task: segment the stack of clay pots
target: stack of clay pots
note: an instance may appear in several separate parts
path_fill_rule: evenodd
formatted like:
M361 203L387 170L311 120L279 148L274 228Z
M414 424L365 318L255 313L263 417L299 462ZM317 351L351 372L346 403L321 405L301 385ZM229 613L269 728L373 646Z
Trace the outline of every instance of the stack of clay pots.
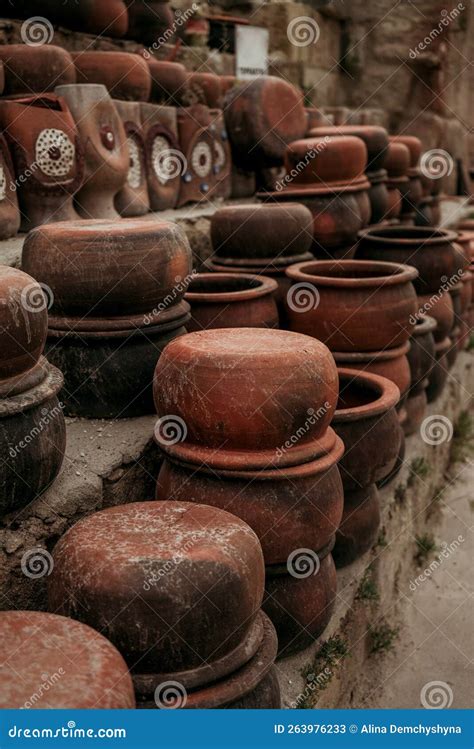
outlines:
M153 372L161 350L169 341L185 332L184 326L189 317L189 306L183 299L191 269L191 250L184 231L175 223L131 219L126 221L77 221L46 225L29 232L23 247L23 267L49 287L53 301L49 321L47 347L51 361L59 366L65 377L64 403L67 414L93 417L112 418L134 416L153 412L152 387Z
M336 590L336 576L331 550L342 515L343 489L337 464L343 453L343 443L329 426L336 406L338 391L338 377L335 363L327 347L315 339L280 330L236 328L192 333L174 340L164 351L155 371L154 396L159 419L155 431L155 441L166 457L158 478L156 499L201 503L228 510L249 524L262 543L266 569L266 594L263 607L277 628L280 655L285 655L305 647L320 635L330 619Z
M387 151L385 161L385 166L387 174L388 209L385 218L389 224L398 224L400 221L400 216L404 199L409 187L409 183L408 172L410 168L410 152L407 146L403 143L390 141Z
M261 547L254 532L241 520L220 509L188 503L149 501L110 508L81 520L65 534L53 550L54 570L48 580L48 596L50 609L79 620L101 631L119 650L132 673L138 707L149 708L280 708L280 695L274 664L277 648L275 629L261 608L264 591L264 564Z
M27 274L12 268L0 266L0 451L2 458L0 469L0 514L3 515L24 506L40 495L54 479L60 470L65 452L66 436L65 422L62 407L57 396L63 384L63 375L42 356L48 327L47 301L39 284Z
M408 178L408 186L406 191L403 195L400 216L400 223L407 225L414 225L418 208L422 200L423 196L422 174L419 165L420 158L422 153L422 144L420 139L414 136L406 135L389 136L391 142L405 145L408 149L409 153L409 167L406 173Z
M88 0L65 4L63 0L49 0L42 9L50 22L63 27L84 33L114 37L121 37L125 35L129 26L129 17L127 9L128 0ZM38 21L36 33L33 24L28 32L28 37L31 44L43 44L46 48L46 41L40 42L41 34L45 35L44 18L38 18L38 4L36 0L15 0L15 3L5 3L2 9L2 15L15 18L25 18L31 21Z

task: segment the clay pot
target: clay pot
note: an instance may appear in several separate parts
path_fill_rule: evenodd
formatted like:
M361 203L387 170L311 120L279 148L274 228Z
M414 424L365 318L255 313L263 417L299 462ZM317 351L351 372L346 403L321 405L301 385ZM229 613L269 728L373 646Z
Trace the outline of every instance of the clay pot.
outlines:
M215 172L216 158L213 135L211 131L212 118L211 111L203 105L198 104L191 107L178 110L178 131L180 147L183 155L185 168L181 172L181 179L177 207L182 206L190 202L198 202L211 196L216 186L216 176Z
M310 136L322 138L326 136L335 137L356 137L362 140L365 144L367 151L367 161L363 171L370 172L377 172L385 167L386 152L389 144L388 132L382 127L371 125L344 125L342 126L319 126L310 132Z
M415 209L415 226L434 226L434 220L433 216L432 205L433 200L430 196L429 198L423 198L420 202Z
M89 50L71 54L76 70L78 84L103 84L114 99L137 102L149 100L152 86L150 69L146 62L140 55L124 52Z
M39 227L28 235L23 246L22 267L41 282L47 283L54 295L53 312L72 315L100 317L119 316L150 312L155 306L160 310L183 299L191 269L191 250L184 230L176 223L135 219L121 222L95 221L66 222Z
M34 370L5 383L0 382L0 449L3 463L0 467L0 514L2 515L25 506L43 492L52 482L59 472L64 457L66 442L66 429L62 405L56 396L63 385L63 375L42 358Z
M331 137L326 135L292 142L288 145L285 155L285 165L287 173L292 177L292 182L295 186L319 183L325 185L330 185L334 183L344 183L356 179L362 175L367 165L367 149L363 141L359 138L348 136Z
M408 353L408 358L410 366L411 378L410 397L426 388L426 381L429 376L435 360L435 345L434 332L437 326L437 323L434 317L426 316L420 316L417 321L410 340L410 349Z
M421 140L418 137L409 135L390 135L390 142L393 143L402 144L406 146L409 152L410 158L410 168L414 168L418 165L422 152L423 148Z
M84 182L76 197L76 206L79 214L88 219L101 218L111 219L119 217L114 205L114 199L117 194L126 184L130 160L128 151L126 134L122 122L110 96L104 86L92 84L60 86L55 90L57 94L64 97L75 120L84 151Z
M407 174L410 167L411 156L408 147L403 143L399 142L395 142L391 140L387 149L385 157L384 166L388 173L389 178L404 178L407 182Z
M444 341L451 331L454 324L454 310L452 298L447 290L435 295L423 295L418 297L419 311L422 314L427 314L436 320L437 325L433 332L433 336L436 343Z
M0 45L0 60L3 64L5 83L3 96L22 95L29 96L54 90L59 85L75 84L76 80L76 71L71 55L65 50L60 47L49 44L40 44L33 45L27 44ZM30 36L34 37L34 26L31 17L25 26ZM38 22L37 29L38 35L45 34L47 30L46 26ZM39 10L35 6L35 11Z
M3 61L0 61L0 94L2 94L4 90L5 82L5 74Z
M41 224L78 218L73 206L73 197L80 187L83 179L83 156L78 134L73 118L63 98L51 95L44 95L0 102L0 118L15 166L18 188L18 195L22 217L22 229L26 231Z
M41 11L48 20L56 25L84 33L112 37L121 37L127 32L128 24L128 16L127 9L123 0L82 0L78 2L64 4L56 0L42 0ZM37 0L15 0L14 4L8 4L2 11L10 17L32 19L38 11L38 5ZM45 43L45 29L44 24L39 24L40 28L35 31L34 26L30 28L28 34L30 41L37 44L41 41Z
M446 359L448 370L452 369L457 359L459 351L459 341L461 334L461 328L459 322L452 330L450 336L451 345L450 346L446 353Z
M366 173L370 183L368 195L370 201L371 211L370 218L368 223L377 223L389 217L390 212L396 210L396 206L393 202L394 195L390 196L387 185L387 172L382 169L377 172Z
M374 483L362 489L344 492L344 513L336 537L336 543L332 553L336 567L340 568L350 564L372 548L377 539L380 525L380 502L377 487ZM401 438L400 428L397 423L399 442Z
M325 119L324 115L318 108L314 107L305 107L305 110L307 118L307 122L306 137L310 137L314 129L324 126Z
M270 464L295 464L304 460L310 460L320 452L319 442L329 425L336 404L338 389L337 370L330 352L321 342L289 332L256 328L238 328L195 332L173 342L163 353L155 372L154 395L157 414L163 418L171 414L185 422L187 429L186 440L171 445L166 438L162 447L166 454L187 462L204 462L217 468L248 468L265 467ZM279 459L275 451L302 428L305 433ZM242 387L248 381L252 382L252 388Z
M165 43L172 44L175 38L178 24L175 15L166 0L127 0L128 14L128 36L150 46L154 49Z
M387 180L388 205L386 214L384 215L385 220L396 220L400 217L402 202L402 194L397 183L393 180Z
M276 281L270 278L244 274L204 273L193 276L188 287L185 298L191 306L191 320L187 326L188 332L192 332L212 328L257 327L278 328L278 313L275 296L278 286Z
M261 262L267 259L277 259L309 252L312 242L312 218L308 209L297 203L274 204L269 203L257 205L238 205L228 206L218 209L211 218L211 242L215 254L219 259L230 258L233 262L254 260Z
M465 271L462 277L461 300L461 314L463 315L467 310L471 303L472 294L473 274L469 271Z
M78 522L60 539L53 552L54 568L48 580L48 600L51 608L100 629L120 651L128 664L138 674L151 674L165 682L171 678L190 688L210 683L235 671L252 657L263 639L263 622L259 613L264 587L264 566L260 545L254 533L245 523L224 511L191 503L157 502L148 501L112 507L89 516Z
M38 708L61 709L134 709L135 703L132 680L122 657L109 641L96 631L74 620L53 614L34 611L1 611L0 616L0 627L2 634L0 649L0 659L3 665L4 684L0 696L0 709ZM39 553L36 560L42 560Z
M3 135L0 134L0 241L7 239L16 235L20 227L20 215L17 196L17 187L15 181L14 169L7 143Z
M474 232L460 231L457 235L456 243L461 247L466 259L468 265L472 264L471 263L474 252Z
M304 136L306 128L306 120L302 92L281 78L270 76L260 76L257 78L237 85L227 92L225 103L226 124L232 146L234 160L240 168L252 171L257 167L262 168L282 165L285 155L286 145Z
M240 169L233 162L232 167L232 186L231 197L234 199L240 199L253 196L256 192L256 173L251 171L247 171Z
M371 373L390 379L398 388L400 392L400 400L397 408L400 412L406 399L411 382L410 368L407 355L410 346L409 341L401 346L380 351L364 352L331 352L339 368L344 368Z
M395 144L400 144L405 145L408 149L410 157L410 163L407 174L409 180L408 189L404 197L402 205L402 215L413 217L416 213L416 207L422 199L424 193L422 179L422 174L418 166L422 150L422 143L420 139L414 136L404 135L398 135L394 136L390 136L390 141Z
M223 104L223 94L220 77L214 73L198 72L192 72L187 74L185 102L188 106L195 104L203 104L211 108L221 109Z
M225 124L224 114L222 110L214 109L210 111L211 117L210 132L213 138L214 160L213 170L215 177L215 187L213 190L212 197L226 199L230 198L232 191L232 158L231 149Z
M142 216L150 211L146 170L145 146L141 124L140 104L133 102L113 100L123 124L127 138L127 144L129 155L129 167L126 184L115 197L115 206L121 217L133 217Z
M183 105L183 99L187 92L188 81L186 68L182 64L173 62L157 60L152 57L146 60L150 70L152 81L151 99L154 103L177 107Z
M448 376L448 361L447 357L448 353L452 347L452 340L447 336L444 340L435 343L435 349L436 361L430 373L428 380L428 384L426 392L428 403L430 403L438 398L444 389Z
M142 129L145 145L146 168L150 206L153 211L159 211L174 208L177 204L180 185L180 179L185 167L185 163L178 143L177 110L173 107L169 107L150 104L140 104Z
M393 226L389 227L372 227L360 233L360 239L356 255L358 259L404 263L414 266L418 270L419 274L414 284L418 294L437 293L444 281L460 271L465 261L463 253L455 245L456 233L449 231L427 227L414 227Z
M292 266L286 270L293 283L288 294L288 315L291 330L318 338L336 352L352 351L363 352L400 346L408 339L414 326L410 318L417 312L417 299L412 283L417 276L416 269L392 263L381 263L345 260L341 261L315 261ZM302 284L313 291L313 304L304 299L302 304L298 304L297 293Z

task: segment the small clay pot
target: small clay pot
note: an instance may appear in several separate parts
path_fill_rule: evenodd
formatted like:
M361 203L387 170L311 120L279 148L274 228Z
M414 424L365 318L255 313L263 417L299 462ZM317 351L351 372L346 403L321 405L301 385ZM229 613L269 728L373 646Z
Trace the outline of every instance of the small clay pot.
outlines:
M288 308L287 312L291 330L318 338L328 345L330 349L338 352L351 351L364 352L400 346L407 341L414 326L411 317L417 312L417 299L412 283L418 274L414 268L391 263L382 263L345 260L341 261L315 261L292 266L286 270L293 283L287 298ZM302 284L313 289L314 303L297 304L297 293Z
M29 96L46 92L51 92L58 86L76 83L76 70L70 53L60 47L49 44L26 44L0 45L0 60L3 64L5 83L3 96L20 95ZM39 23L38 32L45 32L46 28ZM29 33L33 35L35 26L30 26ZM34 19L30 18L30 24Z
M368 192L368 196L370 201L371 209L370 219L367 223L378 223L387 218L392 208L391 201L387 185L387 172L382 169L377 172L371 172L366 174L370 182L370 187Z
M371 373L390 379L398 388L400 392L400 399L397 410L401 410L406 399L411 382L411 374L407 354L411 345L407 342L397 348L389 348L381 351L363 352L331 352L339 368L344 368Z
M402 193L399 188L398 181L388 179L387 182L388 204L387 211L384 218L390 221L397 220L401 213L402 199Z
M177 116L177 110L173 107L142 103L140 107L142 130L145 146L146 168L150 206L153 211L159 211L174 208L177 204L180 186L180 179L185 166L184 158L180 150L178 139Z
M173 62L157 60L152 57L146 60L150 70L152 81L151 99L154 103L177 107L183 105L183 97L186 97L188 81L186 68L182 64Z
M330 185L335 182L347 182L362 176L367 164L367 149L362 139L351 136L332 137L326 135L292 142L287 147L285 158L286 173L291 176L293 185L306 185L316 183Z
M20 227L20 213L18 205L17 190L17 186L15 182L14 169L7 143L4 136L0 133L0 241L7 239L16 235Z
M4 90L5 82L5 74L3 61L0 61L0 94L2 94Z
M149 100L152 86L150 69L145 60L139 55L126 52L89 50L71 54L76 70L78 84L103 84L114 99L137 102Z
M69 618L36 611L1 611L0 616L0 629L2 633L0 652L4 682L0 696L0 709L40 708L57 709L135 709L135 701L132 680L122 656L107 639L93 629ZM32 555L32 573L36 571ZM41 563L41 555L38 551L37 560Z
M216 173L215 168L217 160L215 150L214 138L211 128L213 118L210 110L204 105L197 104L191 107L178 110L178 131L180 147L184 158L184 167L181 171L181 179L177 207L180 207L190 202L198 202L213 195L216 184Z
M112 317L151 312L155 307L159 310L179 302L184 296L192 264L191 250L184 230L176 223L135 219L126 221L112 222L98 220L67 222L39 227L28 235L23 246L22 267L34 277L48 285L54 294L53 313L98 317Z
M404 178L407 182L407 176L410 165L411 158L409 149L404 143L398 142L390 141L385 157L384 168L387 170L389 178Z
M426 314L435 319L437 323L436 327L433 331L433 336L436 343L444 341L451 331L454 324L454 310L452 297L447 290L434 295L422 295L418 297L419 311L422 314Z
M372 548L377 539L380 525L380 503L377 488L374 483L367 487L353 491L345 490L344 495L344 511L342 520L336 535L336 543L332 553L336 567L340 568L350 564ZM399 442L401 438L400 428L398 424Z
M84 180L81 188L76 196L76 207L80 215L88 219L100 218L109 219L118 218L118 214L114 206L114 199L117 194L126 184L129 168L130 158L127 146L127 138L121 119L105 86L92 84L80 84L69 86L60 86L55 89L57 94L64 97L74 118L84 152Z
M463 273L461 281L461 296L460 300L461 314L462 316L470 306L472 294L472 290L473 274L468 270Z
M261 631L256 640L263 638L262 622L259 613L264 587L264 568L262 552L257 537L244 522L224 511L191 503L159 502L148 501L113 507L91 515L78 522L60 539L53 552L54 568L48 580L48 600L51 608L100 629L120 651L130 667L138 674L152 674L175 675L194 687L210 683L238 669L255 653L244 646L254 630Z
M279 320L275 297L278 286L275 280L261 276L243 274L206 273L193 275L184 298L191 305L191 319L187 326L188 332L192 332L212 328L254 327L277 328Z
M223 104L223 94L220 76L213 73L201 72L192 72L187 74L186 86L187 90L185 96L189 99L184 103L191 105L199 103L207 106L213 109L221 109Z
M456 243L461 246L467 261L467 265L471 264L474 253L474 232L462 231L458 231L457 236Z
M382 127L371 125L340 125L338 126L319 126L310 132L310 136L322 138L326 136L335 137L356 137L364 141L367 149L367 162L363 169L367 172L377 172L385 167L386 152L389 144L389 139L387 131Z
M41 10L49 21L55 25L89 34L111 37L119 37L124 36L128 28L128 13L124 0L83 0L77 3L66 3L56 0L43 0ZM43 17L39 19L35 15L38 11L38 4L36 0L16 0L11 4L7 4L6 8L1 10L8 16L16 18L21 17L29 19L43 21ZM34 24L28 31L29 42L36 44L41 43L45 46L45 27L44 22L39 24L39 28L35 29Z
M410 367L411 377L410 396L425 389L429 375L434 364L435 358L435 345L434 332L437 326L437 323L434 317L426 316L419 316L412 334L408 356Z
M288 451L292 464L310 459L319 452L318 440L323 436L332 418L337 399L338 385L337 370L330 352L325 345L315 339L284 331L255 328L236 328L195 332L173 342L163 353L155 372L154 396L157 413L163 418L171 414L185 422L187 429L186 439L176 444L163 444L162 449L168 454L178 459L223 467L264 467L275 455L275 451L302 428L305 434ZM252 382L251 389L243 385L248 381Z
M437 399L441 394L444 389L448 376L448 353L452 347L452 342L450 338L446 337L441 341L435 343L435 349L436 361L430 373L426 390L428 404Z
M416 168L419 162L423 149L422 142L418 137L409 135L390 135L390 143L396 143L405 145L408 149L410 156L410 168Z
M140 104L134 102L114 100L114 103L121 118L127 138L127 144L129 155L129 167L126 184L115 197L115 206L119 214L123 217L135 217L144 215L150 211L150 205L148 192L145 150L145 145L141 123Z

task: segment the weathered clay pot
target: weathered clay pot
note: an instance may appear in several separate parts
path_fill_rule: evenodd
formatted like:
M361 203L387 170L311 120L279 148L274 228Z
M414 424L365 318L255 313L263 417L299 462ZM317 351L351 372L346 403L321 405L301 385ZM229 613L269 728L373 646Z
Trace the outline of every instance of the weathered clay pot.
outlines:
M367 149L362 139L351 136L330 137L328 134L292 142L288 145L285 155L285 164L287 173L292 177L292 182L295 186L319 183L326 185L354 180L362 175L367 165Z
M423 198L420 202L415 208L415 226L434 226L434 220L432 208L433 198L429 197L427 198Z
M376 172L367 172L367 176L370 182L370 187L368 192L371 208L371 213L369 223L378 223L388 218L390 213L393 209L393 197L390 197L387 185L387 174L386 170L382 169Z
M206 273L193 275L184 298L191 305L191 319L187 326L188 332L192 332L212 328L254 327L277 328L279 320L275 297L278 286L275 280L261 276L243 274Z
M474 232L464 231L458 231L457 236L456 243L461 246L467 261L469 265L472 261L474 251Z
M417 312L417 297L412 283L418 274L414 268L393 263L382 263L345 260L341 261L315 261L291 266L286 272L294 284L288 294L288 316L291 330L318 338L327 344L331 350L342 352L347 351L363 352L396 347L407 341L414 326L410 318ZM314 303L297 304L294 297L302 283L313 289Z
M318 108L314 107L305 107L305 110L307 118L307 122L306 137L309 137L314 129L320 127L324 126L325 119L324 115Z
M410 368L407 355L410 346L409 342L398 347L385 349L381 351L363 352L331 352L339 368L348 368L375 374L390 379L399 389L400 393L399 410L403 407L411 382Z
M409 397L406 404L408 409L408 402L416 395L425 390L430 373L435 361L435 342L433 334L437 326L436 320L432 317L426 316L421 316L417 321L410 340L410 349L408 353L408 358L410 366L411 378L411 383Z
M3 61L0 61L0 94L2 94L4 90L5 82L5 74Z
M154 103L177 107L183 105L183 99L187 92L187 73L184 65L179 63L157 60L150 57L147 61L152 77L152 86L151 99Z
M188 503L148 501L113 507L89 516L78 522L60 539L53 552L54 568L48 580L48 599L51 608L98 628L113 642L136 673L168 676L192 687L207 684L236 670L254 654L263 637L263 622L259 614L264 588L264 567L261 547L253 531L239 519L222 510ZM250 647L246 646L250 639L257 641Z
M3 64L5 80L3 96L19 95L30 96L54 90L57 85L75 84L76 80L76 71L71 55L65 50L60 47L49 44L32 45L27 44L0 45L0 60ZM47 32L46 27L38 23L37 30L38 34ZM30 35L34 36L34 25L30 25Z
M452 340L447 336L445 339L439 342L435 342L435 349L436 361L430 373L426 390L427 399L429 403L437 399L442 392L446 383L448 376L448 364L447 355L452 347Z
M459 341L461 333L460 323L457 323L451 332L450 337L451 344L449 348L446 353L446 359L449 371L453 367L457 359L458 354L459 350Z
M42 0L41 11L50 22L68 29L72 29L84 33L114 37L121 37L127 32L128 24L128 16L127 9L123 0L80 0L82 2L66 3L55 0ZM35 13L39 11L37 0L15 0L12 4L7 3L7 7L1 11L10 17L35 20ZM33 26L28 32L29 39L37 45L40 40L44 45L46 40L45 25L40 23L38 30Z
M225 124L225 120L223 111L218 109L214 109L210 111L211 117L210 132L213 138L214 160L213 170L215 178L215 186L211 197L229 199L232 192L232 158L231 149Z
M185 167L185 162L178 143L177 110L173 107L142 103L140 106L142 129L145 145L146 168L150 205L153 212L173 208L177 205L181 177Z
M69 222L39 227L28 235L23 246L22 267L31 275L49 286L54 295L53 312L62 314L98 317L112 317L151 312L155 307L160 310L183 299L191 269L191 250L184 230L176 223L143 219L125 221L109 222L100 220Z
M20 214L18 205L17 192L13 163L10 154L7 143L3 135L0 134L0 241L4 240L16 235L20 227Z
M183 301L168 307L165 303L149 313L129 317L79 318L50 317L46 351L52 362L59 366L65 377L65 388L63 394L64 410L67 415L95 418L129 418L154 412L152 389L153 375L156 363L162 351L171 340L186 333L185 326L189 318L189 305Z
M115 206L121 217L134 217L143 215L149 212L150 208L147 179L145 149L145 145L141 123L140 104L134 102L114 100L115 105L120 116L126 133L129 156L129 166L126 184L115 197Z
M360 233L360 239L356 255L359 259L405 263L415 266L419 273L418 278L413 282L418 294L438 293L443 282L459 272L465 262L463 253L455 245L456 233L450 231L428 227L414 227L392 226L390 227L371 227Z
M69 86L58 86L55 93L64 97L75 120L80 139L84 150L84 182L76 197L76 206L79 214L88 219L95 218L117 218L118 214L114 206L114 197L126 185L130 158L128 151L126 134L122 122L110 96L104 86L92 84Z
M393 221L398 219L400 215L402 203L402 193L399 188L398 181L387 179L388 206L387 211L384 217L385 220Z
M214 73L200 72L192 72L187 74L186 95L188 98L187 105L191 105L199 103L207 106L213 109L221 109L223 102L223 94L220 77Z
M436 327L433 331L433 336L436 343L444 341L451 331L454 324L454 310L452 297L447 290L435 295L422 295L418 297L419 311L422 314L426 314L435 319L437 323Z
M129 37L140 41L155 48L168 43L173 43L175 38L178 24L176 20L177 18L168 4L167 0L126 0L128 11L128 35Z
M337 370L330 352L320 341L289 332L256 328L231 328L196 332L175 341L164 351L155 371L154 397L157 414L164 419L168 414L184 421L187 428L186 438L179 443L169 444L164 423L162 448L169 456L188 462L205 462L216 467L238 469L264 467L271 464L294 464L314 458L320 451L319 438L323 438L335 408L338 390ZM304 432L279 460L276 451L299 430ZM243 385L248 381L252 382L251 389Z
M394 136L390 136L390 141L396 144L403 144L408 148L410 156L410 165L407 174L409 181L408 190L404 198L402 206L402 214L409 215L413 215L416 207L420 202L423 196L423 186L421 178L422 175L418 165L422 151L422 143L420 139L414 136L406 135L398 135Z
M0 659L2 663L3 681L0 697L0 709L44 708L53 709L135 709L133 684L126 665L122 657L109 641L95 630L69 618L36 611L1 611L0 616L0 629L2 633L0 644Z
M127 52L89 50L71 54L76 70L78 84L103 84L114 99L137 102L149 100L152 86L150 69L145 60L140 55Z
M25 506L43 492L56 477L61 467L64 456L66 443L66 429L62 405L56 396L63 385L63 375L43 358L33 371L4 383L0 382L0 449L3 463L0 467L0 511L2 515Z
M341 125L339 126L319 126L310 132L310 136L322 138L326 136L337 137L343 136L356 137L364 141L367 149L367 161L363 171L370 172L376 172L385 168L386 151L389 144L389 139L387 131L382 127L370 125Z
M372 548L377 539L380 525L380 505L378 492L376 484L358 490L344 491L344 514L336 536L336 543L332 553L336 567L340 568L350 564ZM399 425L397 426L400 440L401 436Z
M22 219L22 229L26 231L41 224L78 218L73 206L73 196L79 190L83 178L84 160L76 126L64 99L50 94L0 102L0 118L15 166Z
M388 173L389 178L404 178L407 182L407 176L410 165L411 158L409 149L404 143L391 141L388 146L385 157L384 166Z
M181 171L181 180L178 199L178 207L191 202L198 202L207 198L212 195L216 184L216 177L215 173L216 159L214 144L214 138L210 128L212 121L211 111L206 106L198 104L191 107L178 110L178 130L180 147L184 158L185 169Z

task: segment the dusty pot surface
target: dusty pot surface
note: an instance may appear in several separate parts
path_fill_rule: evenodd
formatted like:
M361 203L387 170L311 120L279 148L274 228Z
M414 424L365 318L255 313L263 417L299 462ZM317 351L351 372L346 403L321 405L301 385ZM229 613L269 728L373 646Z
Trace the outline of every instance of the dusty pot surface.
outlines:
M286 172L292 176L294 185L318 183L329 184L335 182L346 182L360 177L367 165L367 149L364 142L359 138L351 136L332 137L328 135L291 142L288 146L285 155Z
M417 276L416 269L393 263L368 262L345 260L341 261L315 261L292 266L286 270L293 283L288 294L288 315L291 330L320 339L335 351L371 351L399 346L408 339L414 326L410 318L417 312L417 298L412 282ZM307 295L298 304L298 290L307 289Z
M176 107L183 105L183 98L187 92L187 72L185 66L179 63L158 60L151 58L147 60L152 78L152 85L151 100L156 103Z
M455 321L453 300L448 290L443 292L435 295L421 295L418 297L419 313L428 315L436 320L437 325L433 332L435 342L439 343L445 340L452 330Z
M379 351L365 352L332 352L338 368L344 368L371 373L387 378L393 382L399 389L401 396L398 409L402 407L411 383L410 368L407 355L410 347L409 341L398 347Z
M115 197L115 206L121 217L136 217L148 213L150 209L150 203L148 193L145 150L145 145L141 121L140 104L135 102L113 100L120 116L126 133L129 156L129 167L126 184Z
M417 321L410 340L410 348L408 353L411 375L411 381L410 394L424 390L427 384L426 380L429 376L435 361L435 342L433 334L437 326L437 322L433 317L427 316L420 316Z
M13 164L8 147L7 143L3 135L0 134L0 240L4 240L16 235L20 227L20 213L18 205L17 190Z
M407 146L403 143L390 141L387 151L384 166L388 173L389 178L406 178L406 176L410 167L410 152Z
M256 619L262 600L264 580L263 556L257 537L245 523L224 511L188 503L148 501L110 508L87 517L76 524L61 538L54 550L54 568L48 580L48 598L51 607L102 630L120 651L130 666L140 665L140 673L168 673L206 669L208 663L228 655L244 641Z
M122 656L106 638L89 627L66 617L35 611L1 611L0 616L0 627L2 634L0 646L0 660L2 664L2 688L0 696L0 709L38 708L61 709L135 709L135 700L132 680ZM46 563L39 550L36 560L39 564ZM38 572L34 562L35 557L31 555L32 573Z
M184 298L191 305L191 320L187 326L188 332L192 332L212 328L244 327L249 328L257 327L274 328L278 327L278 313L275 297L278 286L276 281L268 277L244 274L214 273L206 273L193 275Z
M236 452L253 461L263 451L271 454L300 429L304 430L301 439L288 451L293 454L309 451L308 460L314 453L313 441L323 436L331 420L337 399L338 381L335 363L327 347L319 341L286 331L251 328L236 328L195 332L174 341L163 353L155 372L154 396L157 413L163 421L164 439L166 443L166 418L170 415L183 421L188 429L186 439L177 444L164 444L164 451L176 455L191 452L200 461L204 459L211 463L218 447L220 457Z
M140 106L142 129L145 145L146 167L150 205L153 211L165 210L176 206L178 199L181 177L185 164L178 140L177 109L172 107L143 103Z
M211 108L222 108L223 100L223 94L220 77L214 73L198 72L192 72L187 74L186 81L186 92L184 95L184 101L187 106L198 103L203 104Z
M76 69L78 84L102 84L106 87L113 98L137 102L149 100L150 96L152 83L150 70L145 60L139 55L126 52L89 50L72 54L73 61Z
M99 220L66 222L38 227L27 236L23 249L22 264L26 271L49 286L54 296L53 312L96 316L116 316L151 312L155 308L174 305L183 298L191 271L191 250L184 230L175 223L142 219L112 222Z
M3 64L5 80L3 96L21 94L29 96L54 90L57 85L75 84L76 80L76 71L71 55L65 50L60 47L49 44L15 44L17 45L0 45L0 60ZM45 32L45 27L38 23L38 30ZM30 33L34 30L30 28Z
M386 152L389 142L388 134L385 128L372 125L356 125L322 126L320 125L309 132L309 136L312 137L324 138L326 136L334 137L339 136L348 136L357 137L364 141L367 149L367 162L364 168L366 172L373 172L384 168L384 164L386 156Z
M344 492L344 511L342 520L336 535L336 543L332 553L337 568L343 567L357 559L370 549L377 540L380 524L380 506L378 492L374 483L363 489ZM399 425L399 443L402 437Z

